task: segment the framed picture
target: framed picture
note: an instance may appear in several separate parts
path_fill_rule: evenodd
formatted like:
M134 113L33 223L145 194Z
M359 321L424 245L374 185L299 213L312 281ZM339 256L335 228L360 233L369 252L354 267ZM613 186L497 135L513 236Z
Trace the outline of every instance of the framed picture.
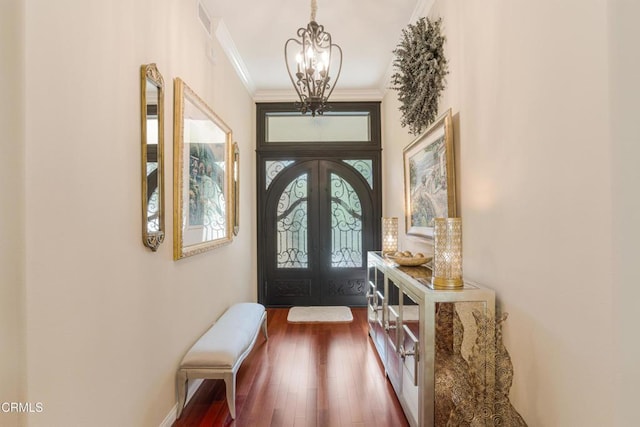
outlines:
M457 216L455 194L455 169L451 111L450 109L436 119L430 127L403 150L405 201L406 234L433 238L434 218L443 217L453 217Z
M234 211L233 168L232 131L189 86L177 77L174 82L174 260L197 254L232 241L232 228Z

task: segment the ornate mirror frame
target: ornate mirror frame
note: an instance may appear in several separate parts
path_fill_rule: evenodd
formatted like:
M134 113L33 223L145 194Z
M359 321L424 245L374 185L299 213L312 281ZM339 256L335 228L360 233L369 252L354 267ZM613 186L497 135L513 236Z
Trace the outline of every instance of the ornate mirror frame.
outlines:
M233 193L234 203L233 226L233 232L234 236L237 236L239 232L239 217L240 213L239 208L240 208L239 203L240 175L240 155L238 143L234 141L233 148Z
M141 125L141 150L142 214L142 238L144 245L148 247L155 252L163 241L165 236L164 207L164 81L155 63L141 65L140 73Z
M231 242L233 238L232 232L234 205L232 144L232 131L194 91L177 77L174 81L174 259L176 260L201 253Z

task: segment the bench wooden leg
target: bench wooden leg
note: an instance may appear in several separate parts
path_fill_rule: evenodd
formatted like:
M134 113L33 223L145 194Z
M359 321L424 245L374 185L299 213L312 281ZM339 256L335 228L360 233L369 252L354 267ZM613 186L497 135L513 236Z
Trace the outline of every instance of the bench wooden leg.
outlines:
M265 338L265 340L268 340L267 327L267 321L266 312L262 323L262 332Z
M235 373L224 373L224 379L226 386L226 396L230 414L232 419L236 419L235 400L236 377Z
M176 391L178 399L177 408L177 414L176 418L180 418L182 411L183 411L186 399L187 387L186 388L187 382L187 376L185 372L179 369L176 375Z

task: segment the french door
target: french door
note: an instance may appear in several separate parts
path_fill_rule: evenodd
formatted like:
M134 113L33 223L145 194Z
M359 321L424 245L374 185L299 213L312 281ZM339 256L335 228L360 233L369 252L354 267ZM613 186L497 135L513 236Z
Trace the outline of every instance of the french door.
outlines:
M269 306L315 305L335 305L366 306L367 251L379 249L380 243L379 231L381 212L381 158L380 103L376 102L332 103L322 116L301 115L291 103L256 103L257 121L256 135L257 209L258 301Z
M289 165L270 183L266 198L264 222L265 272L266 304L271 306L294 305L364 305L366 290L366 251L374 249L374 209L371 189L363 176L349 163L336 160L306 160Z

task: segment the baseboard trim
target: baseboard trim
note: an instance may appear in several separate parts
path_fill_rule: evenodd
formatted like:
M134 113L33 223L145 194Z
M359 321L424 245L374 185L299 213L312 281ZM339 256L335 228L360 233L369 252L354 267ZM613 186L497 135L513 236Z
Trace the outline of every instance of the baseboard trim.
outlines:
M171 427L177 418L177 403L176 403L158 427ZM187 397L185 403L185 407L189 402L199 387L200 387L204 380L202 379L197 379L188 385L187 393Z

